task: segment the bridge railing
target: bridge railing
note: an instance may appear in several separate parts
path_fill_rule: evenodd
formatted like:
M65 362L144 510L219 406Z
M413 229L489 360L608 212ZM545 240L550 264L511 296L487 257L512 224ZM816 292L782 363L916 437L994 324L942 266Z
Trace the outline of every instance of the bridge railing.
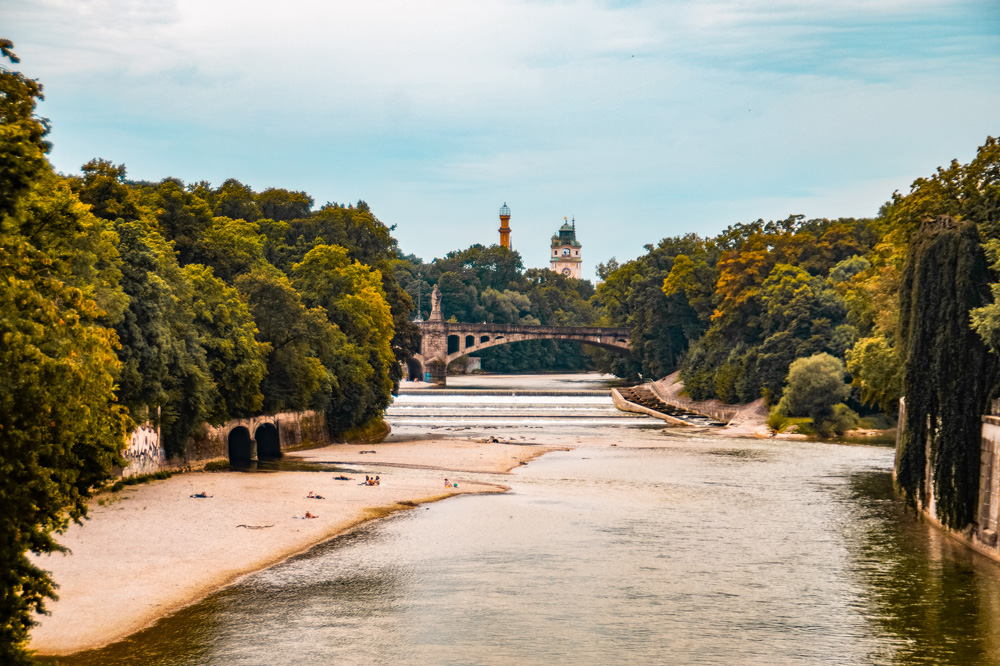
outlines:
M568 326L517 325L505 324L475 323L463 323L445 322L445 329L449 331L461 331L473 333L498 333L543 334L620 337L628 338L631 332L629 328L595 327ZM426 321L416 324L421 328L425 327Z

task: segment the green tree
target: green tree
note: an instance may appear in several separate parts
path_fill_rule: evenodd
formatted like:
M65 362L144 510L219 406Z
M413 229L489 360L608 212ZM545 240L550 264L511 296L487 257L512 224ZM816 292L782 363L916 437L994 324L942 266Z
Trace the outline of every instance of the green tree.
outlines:
M157 188L152 203L156 210L156 216L161 232L167 240L173 241L181 265L193 263L202 259L201 240L212 223L212 213L207 203L196 195L184 189L182 183L175 179L166 179Z
M903 383L906 412L905 426L896 479L910 501L926 501L926 472L928 464L933 482L938 516L945 525L959 530L975 519L979 485L981 421L996 381L996 358L970 326L970 312L989 301L988 268L976 226L970 222L959 222L946 215L926 221L912 238L900 290L900 348L904 354Z
M809 416L820 434L828 434L833 431L843 432L843 423L856 422L856 416L852 419L843 419L844 415L849 411L842 403L850 394L850 386L845 381L845 367L840 359L825 353L820 353L809 357L799 358L790 364L787 380L787 387L776 409L779 413L790 416Z
M364 387L357 386L342 394L343 401L333 401L328 410L328 422L336 432L366 424L380 417L389 403L394 385L392 370L395 360L391 345L394 330L391 310L385 299L380 272L356 261L351 261L345 248L333 245L318 245L293 267L293 283L307 305L324 308L331 322L343 333L373 371ZM353 377L353 362L345 366Z
M119 382L119 399L139 421L159 422L163 446L170 456L182 454L189 439L200 433L206 421L218 423L218 416L213 416L212 407L219 400L208 366L206 353L194 324L193 287L179 266L173 250L150 221L127 222L119 220L116 227L120 240L119 251L123 260L122 287L130 302L121 321L114 326L122 345L119 355L122 367Z
M105 159L95 159L82 166L83 178L72 178L73 188L83 203L90 205L94 214L99 217L112 222L120 218L127 221L134 221L139 219L143 211L138 195L126 183L126 165L116 165Z
M213 214L218 217L225 217L253 222L261 218L261 213L256 201L256 196L252 189L235 179L229 178L215 191L213 210Z
M293 191L277 188L268 188L256 196L256 201L263 217L276 221L289 221L297 219L306 218L310 215L314 202L313 198L303 191Z
M238 292L213 275L211 268L198 264L190 264L183 269L185 276L192 286L194 323L200 344L205 350L207 363L217 398L211 408L209 420L215 422L251 416L260 412L264 402L260 386L266 371L266 358L269 347L256 340L257 329L247 304L241 300Z
M392 229L378 220L364 201L359 201L357 206L346 206L329 203L306 219L291 221L286 245L282 248L269 242L276 256L284 257L283 263L276 264L283 270L291 272L294 263L302 261L309 251L318 245L337 245L346 249L351 259L379 271L385 299L389 305L393 321L393 334L391 345L397 363L390 365L389 374L395 392L402 375L399 363L413 355L419 348L419 332L409 319L413 307L410 295L396 281L395 263L398 259L397 243L391 234Z
M79 202L68 206L72 197L47 162L46 124L33 115L42 87L16 71L0 68L0 342L0 506L0 560L5 564L0 583L0 662L13 665L30 663L25 646L34 613L43 612L46 598L55 598L55 585L47 573L29 560L25 553L44 554L63 550L52 536L86 514L86 498L109 477L113 463L119 463L129 419L114 400L115 334L98 323L103 314L91 296L112 289L113 271L74 273L73 248L88 245L101 225ZM0 54L17 64L11 41L0 39Z
M266 373L260 385L264 413L273 413L311 409L326 409L332 389L332 377L322 359L325 350L334 348L346 338L327 319L327 313L319 308L307 309L288 278L271 267L265 270L252 272L238 277L234 285L247 301L257 327L257 341L270 350L266 359Z
M239 275L256 270L261 270L267 263L264 249L267 239L261 234L257 223L216 216L200 238L199 256L202 262L212 267L215 275L231 284Z

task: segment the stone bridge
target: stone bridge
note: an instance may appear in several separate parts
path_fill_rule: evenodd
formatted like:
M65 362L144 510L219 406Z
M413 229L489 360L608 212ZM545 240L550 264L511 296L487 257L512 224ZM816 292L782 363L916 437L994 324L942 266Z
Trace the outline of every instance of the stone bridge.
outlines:
M426 380L441 386L446 385L447 367L451 362L463 356L494 346L529 340L571 340L625 353L630 351L630 330L626 328L588 327L561 327L528 325L476 324L445 322L441 313L441 296L436 287L432 297L432 313L427 321L415 322L421 332L421 351L406 362L409 378Z

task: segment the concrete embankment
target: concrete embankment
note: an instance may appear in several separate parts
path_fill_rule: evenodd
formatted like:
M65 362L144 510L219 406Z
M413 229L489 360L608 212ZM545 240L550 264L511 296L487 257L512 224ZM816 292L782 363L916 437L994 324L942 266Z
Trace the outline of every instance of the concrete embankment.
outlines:
M687 426L692 425L683 420L672 415L645 405L640 402L641 398L635 395L636 391L641 387L618 389L612 387L611 392L612 398L617 408L624 411L643 414L663 420L674 425Z
M658 381L642 385L642 390L649 392L655 401L667 407L664 411L669 412L669 407L684 412L703 415L727 426L713 431L720 435L742 437L763 437L770 436L770 430L767 425L768 410L762 399L743 405L727 404L717 400L696 401L682 395L685 386L679 379L679 373L674 373ZM629 400L619 392L616 398L614 389L612 395L620 409L648 414L669 421L664 413L643 405L638 401ZM675 420L688 425L692 423L674 417ZM790 437L778 435L782 438Z

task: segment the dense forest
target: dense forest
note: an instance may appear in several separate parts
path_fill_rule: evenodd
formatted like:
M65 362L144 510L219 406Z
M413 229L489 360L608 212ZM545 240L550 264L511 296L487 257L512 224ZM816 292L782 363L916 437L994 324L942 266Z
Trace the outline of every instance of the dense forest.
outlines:
M27 663L23 647L33 614L55 593L51 579L25 556L60 550L52 534L86 513L86 499L108 479L131 429L142 422L158 425L166 452L178 456L205 425L256 414L311 409L324 413L329 431L338 436L379 422L400 382L402 362L419 349L416 316L428 316L433 286L442 290L444 318L468 322L623 326L632 330L632 355L622 356L557 341L524 342L481 351L483 369L497 371L602 369L628 378L658 378L678 370L690 397L739 403L761 398L781 416L809 415L820 429L842 430L861 409L894 412L901 396L907 396L906 434L898 480L912 502L922 498L924 470L930 462L944 523L961 526L971 520L978 480L978 420L996 390L1000 326L1000 144L990 137L969 164L953 163L896 194L871 219L788 219L734 224L710 239L691 234L662 239L635 260L600 264L598 286L542 269L525 268L517 252L478 245L426 262L405 253L366 203L318 205L306 192L275 188L257 191L233 178L222 183L129 180L125 165L94 158L76 174L58 174L49 163L48 123L35 114L42 86L7 67L0 72L0 454L0 558L6 570L0 601L0 662ZM17 64L10 41L0 40L2 56ZM818 385L832 400L810 400Z

